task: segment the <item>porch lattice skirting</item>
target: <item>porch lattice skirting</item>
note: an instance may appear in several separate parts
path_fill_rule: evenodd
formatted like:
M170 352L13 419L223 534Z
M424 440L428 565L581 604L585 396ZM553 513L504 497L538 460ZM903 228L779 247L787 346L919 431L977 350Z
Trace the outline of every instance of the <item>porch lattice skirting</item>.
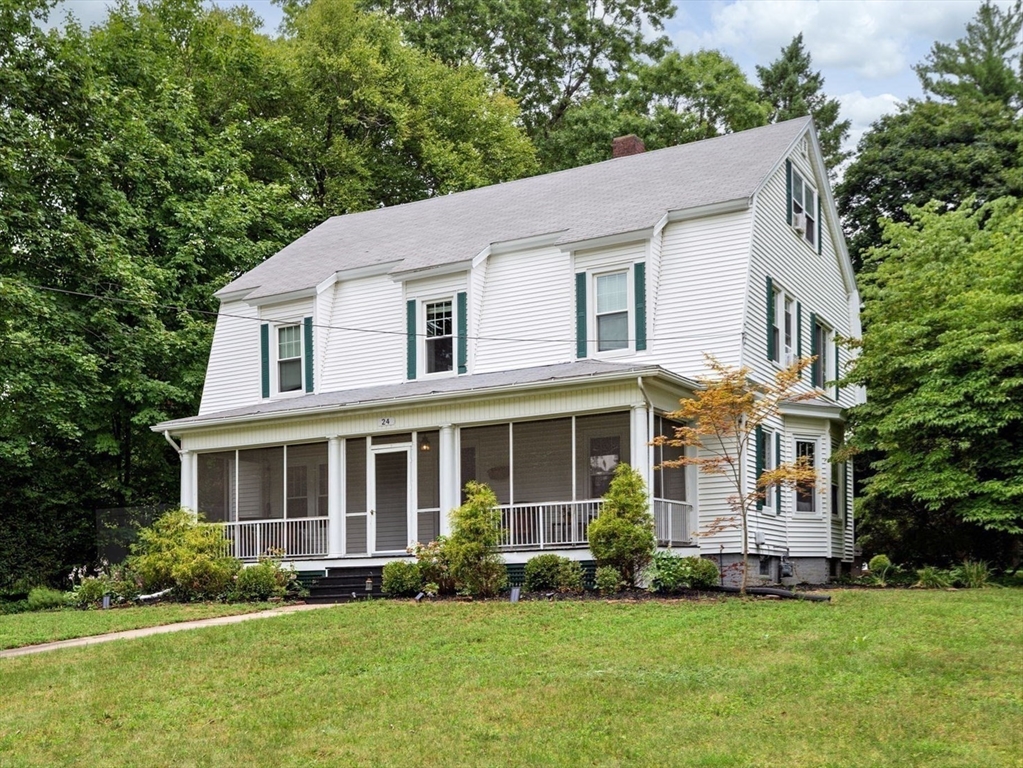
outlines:
M500 505L502 536L501 549L507 551L582 548L588 546L588 525L599 516L603 500L593 500ZM272 550L282 551L287 558L313 558L329 556L329 517L315 517L284 520L257 520L222 523L222 529L232 555L244 560L254 560ZM696 525L693 504L655 498L652 505L655 533L658 545L664 547L691 546Z

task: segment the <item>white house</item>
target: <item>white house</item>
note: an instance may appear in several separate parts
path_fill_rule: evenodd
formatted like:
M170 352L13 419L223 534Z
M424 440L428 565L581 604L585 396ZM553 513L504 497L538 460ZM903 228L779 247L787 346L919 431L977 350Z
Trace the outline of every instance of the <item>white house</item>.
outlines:
M859 298L814 128L806 118L672 148L629 155L588 166L403 205L331 218L218 292L221 303L199 415L154 426L181 444L181 504L224 524L239 556L250 559L274 545L301 571L380 563L404 554L409 543L443 534L466 480L477 479L493 487L501 505L507 560L520 563L542 548L587 560L586 531L617 462L630 462L647 478L659 544L729 564L742 549L737 528L698 537L713 520L729 515L726 486L691 470L654 470L669 453L649 443L670 428L663 416L693 392L707 353L766 377L795 355L819 356L804 385L818 396L787 408L762 436L761 455L747 457L749 483L758 467L805 454L820 469L818 491L772 493L751 522L750 549L764 579L778 580L783 562L797 580L822 581L853 557L852 472L829 458L843 436L843 413L862 393L831 384L844 361L834 339L859 336Z

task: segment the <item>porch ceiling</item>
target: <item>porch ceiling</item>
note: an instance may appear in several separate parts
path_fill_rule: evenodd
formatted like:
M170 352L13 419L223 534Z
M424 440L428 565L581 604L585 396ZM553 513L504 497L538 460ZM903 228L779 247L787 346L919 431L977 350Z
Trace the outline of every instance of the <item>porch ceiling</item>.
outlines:
M415 381L307 395L278 401L261 402L250 406L159 423L151 428L155 432L167 431L177 434L195 429L238 423L300 416L317 415L346 410L373 408L402 402L460 398L470 395L494 394L510 390L527 390L603 381L618 381L640 376L660 380L666 384L693 391L699 387L696 382L674 374L656 365L638 365L589 360L575 362L464 376Z

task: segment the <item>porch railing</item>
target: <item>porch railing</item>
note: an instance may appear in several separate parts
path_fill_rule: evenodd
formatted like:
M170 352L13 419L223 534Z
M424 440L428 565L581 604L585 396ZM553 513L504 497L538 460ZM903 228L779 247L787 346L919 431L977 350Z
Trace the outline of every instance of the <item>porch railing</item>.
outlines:
M587 530L590 522L598 517L603 501L598 500L512 504L499 507L501 514L502 541L500 548L505 550L583 547L588 545Z
M694 507L691 503L654 498L653 503L653 512L655 528L655 535L659 546L667 547L689 545L693 543L692 535L696 527Z
M327 556L329 546L329 519L324 517L281 520L257 520L222 523L224 537L230 541L229 550L234 556L244 560L254 560L272 550L282 550L287 558Z

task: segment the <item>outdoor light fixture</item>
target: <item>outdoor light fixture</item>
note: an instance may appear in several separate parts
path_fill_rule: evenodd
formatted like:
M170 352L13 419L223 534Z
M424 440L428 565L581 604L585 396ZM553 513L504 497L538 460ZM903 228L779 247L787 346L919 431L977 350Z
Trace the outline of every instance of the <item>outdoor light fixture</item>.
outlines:
M373 586L373 582L371 577L367 577L365 584L365 591L368 593L372 592Z
M419 442L419 447L420 451L424 452L428 452L432 450L431 444L428 437L424 435L421 438Z

